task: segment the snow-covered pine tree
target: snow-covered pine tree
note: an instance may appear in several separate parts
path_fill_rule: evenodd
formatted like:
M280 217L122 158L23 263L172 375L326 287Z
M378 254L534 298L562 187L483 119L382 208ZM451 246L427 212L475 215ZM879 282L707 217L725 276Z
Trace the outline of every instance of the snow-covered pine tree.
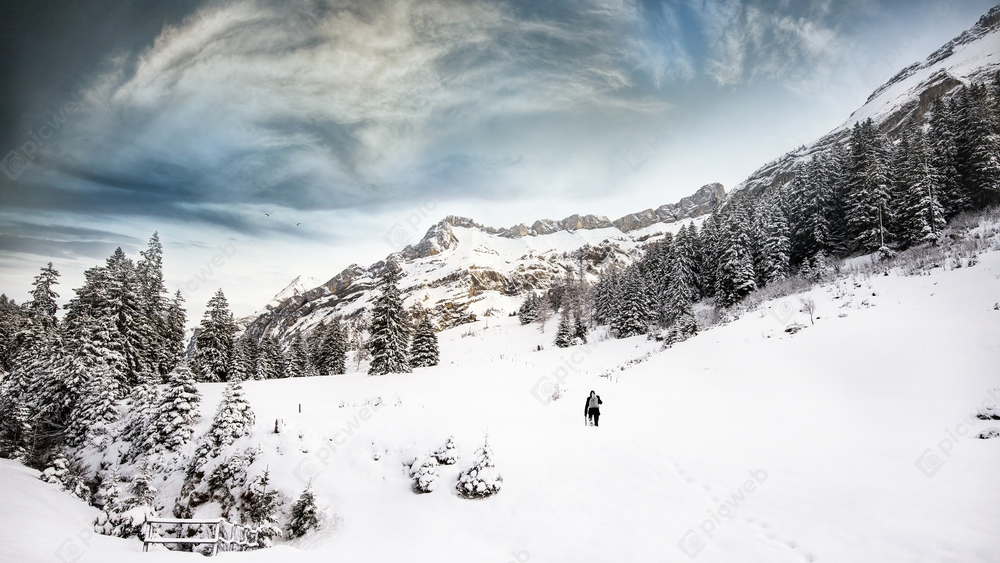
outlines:
M140 282L134 262L125 256L124 252L119 247L107 261L106 271L108 284L105 303L107 310L115 320L117 331L121 337L120 350L125 362L128 389L137 384L143 374L155 373L156 367L149 357L148 350L155 345L157 338L157 329L144 314L141 293Z
M720 257L716 281L717 285L716 298L720 305L728 307L734 304L756 289L756 276L754 271L746 209L741 207L734 212L726 221L725 230L721 238L725 243Z
M179 363L168 375L167 383L156 406L154 418L150 422L150 431L146 437L145 450L154 453L172 453L177 452L192 439L195 425L199 418L198 406L201 399L200 393L195 383L194 373L183 363Z
M40 273L34 278L31 299L26 304L26 310L32 321L40 325L43 329L50 330L55 328L57 323L56 314L58 307L56 300L59 296L52 288L59 283L58 279L61 274L55 269L50 261L46 266L42 267Z
M459 452L452 436L450 436L444 445L434 452L432 455L440 465L454 465L460 457Z
M696 300L700 298L699 260L698 237L697 227L692 222L681 228L674 240L674 249L672 260L678 261L683 269L688 287L692 292L692 298Z
M956 105L958 159L956 163L960 180L972 202L978 209L998 201L1000 194L1000 135L994 129L990 114L987 88L982 84L973 84L962 87L955 97Z
M145 351L145 361L161 378L165 377L176 361L169 342L170 332L167 322L169 304L165 297L168 293L164 281L162 262L163 249L158 233L154 232L148 243L147 249L140 253L142 257L136 264L137 290L139 298L139 308L142 314L142 324L149 328L147 347Z
M433 456L426 456L412 472L412 490L416 493L420 494L432 492L434 484L439 478L438 463Z
M289 537L293 539L301 537L311 530L317 528L319 524L319 513L316 503L314 494L310 486L305 489L300 497L293 505L288 526Z
M268 379L275 379L281 377L285 377L284 370L284 362L280 347L276 339L271 336L263 336L260 341L259 345L258 360L256 368L255 379L261 380Z
M598 283L595 289L594 312L594 321L598 324L611 324L613 318L619 307L619 302L621 277L616 270L603 270L600 275Z
M573 342L573 336L574 328L569 310L565 308L560 316L560 321L554 343L558 347L563 348L570 347Z
M234 336L236 332L236 325L222 289L219 289L209 301L201 323L201 329L196 338L196 344L192 368L195 373L204 381L228 381L227 369L234 346Z
M952 103L944 98L939 98L931 105L928 136L928 144L932 151L932 160L935 171L940 180L941 203L945 209L946 217L950 218L971 206L971 200L960 180L957 168L958 156L958 149L956 137L956 126Z
M588 331L587 325L581 311L574 312L573 333L573 339L579 339L580 343L586 344Z
M252 434L255 418L254 413L244 394L241 382L237 381L232 381L227 384L209 430L202 438L188 470L189 477L198 473L208 459L219 455L222 449L232 444L238 439Z
M459 495L468 499L482 499L497 494L501 488L503 479L494 464L492 451L488 444L488 435L482 447L476 451L474 465L460 474L456 489Z
M425 313L417 326L412 340L410 354L410 366L414 368L421 367L428 367L438 365L439 359L438 339L432 322L430 318L430 313Z
M123 457L123 461L132 461L140 458L149 453L151 445L150 435L154 430L154 421L160 400L157 387L154 383L154 378L151 376L146 378L133 388L129 395L127 409L124 415L121 430L117 439L129 442L129 449Z
M14 359L23 346L18 336L28 321L24 312L13 299L9 299L5 294L0 294L0 377L14 369Z
M405 315L398 285L399 279L398 266L390 260L385 266L380 288L381 292L375 301L372 313L371 335L368 344L368 349L371 354L371 361L368 372L369 375L382 375L392 373L408 373L412 371L406 357L411 329Z
M272 545L272 539L282 535L278 522L281 499L276 489L267 490L270 484L269 470L265 469L264 473L256 476L251 480L242 496L242 508L241 519L243 523L257 528L259 540L265 548Z
M207 480L207 498L219 503L221 510L221 514L224 518L232 520L234 516L233 511L238 506L238 498L242 498L240 491L245 490L248 476L247 471L253 460L244 453L237 452L214 467Z
M758 273L761 284L766 285L785 278L789 267L791 250L788 221L776 198L766 201L761 212L763 233L763 240L761 246L761 261Z
M898 172L897 179L899 186L899 202L897 217L897 234L904 247L935 241L945 225L945 211L938 198L941 181L934 166L932 153L927 145L922 127L912 123L906 134L906 149L903 169Z
M115 437L111 433L110 427L119 420L120 416L117 405L119 398L123 393L120 388L121 382L115 373L105 367L96 367L89 370L91 379L81 394L70 417L66 433L68 444L75 447L88 443L99 448L107 447Z
M60 487L72 495L85 501L90 501L91 492L85 482L84 472L69 460L64 451L60 449L53 457L48 466L40 475L40 479L46 482Z
M103 482L100 495L103 499L103 509L95 521L95 532L105 535L127 538L139 535L147 518L156 516L152 504L157 490L151 486L152 476L144 466L138 474L129 481L114 473ZM128 492L122 491L122 486L127 484Z
M317 369L319 375L334 375L346 373L346 356L348 344L344 329L339 319L335 319L321 329L317 327L315 337L315 347L313 351L313 362Z
M183 307L184 299L179 289L167 305L165 325L165 350L167 361L165 368L168 372L173 369L181 361L184 351L185 326L186 322L186 312Z
M287 371L287 377L306 377L309 361L305 344L300 333L296 333L290 344L286 354L284 363Z
M521 325L525 325L529 324L537 318L539 306L539 301L538 297L533 291L529 290L518 310L518 317Z
M864 122L855 125L851 133L851 144L846 173L848 190L846 205L846 217L854 248L863 252L871 252L882 249L887 249L891 236L887 228L892 219L889 214L891 176L886 137L879 132L870 118Z
M624 338L647 333L652 316L645 281L637 266L633 264L624 271L620 284L618 304L611 317L611 328L617 338Z
M251 337L245 335L236 340L233 347L233 351L229 359L229 365L227 369L227 376L230 381L244 381L252 379L256 371L253 362L252 353L249 349L248 343L252 341Z
M789 194L793 220L789 226L790 234L794 235L795 246L792 250L791 260L800 261L812 256L818 252L827 250L830 245L830 226L829 222L832 194L826 175L827 171L822 160L815 156L809 163L798 169Z

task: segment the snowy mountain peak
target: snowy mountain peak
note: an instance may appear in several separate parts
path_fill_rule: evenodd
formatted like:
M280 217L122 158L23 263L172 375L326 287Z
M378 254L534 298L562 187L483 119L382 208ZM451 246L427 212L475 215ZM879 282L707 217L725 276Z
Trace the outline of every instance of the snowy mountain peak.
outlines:
M266 310L272 310L288 299L299 296L316 287L322 284L321 281L309 276L299 275L294 278L285 288L276 294L266 306Z
M505 315L516 309L526 290L546 290L558 279L581 269L595 280L600 270L610 265L624 266L632 262L648 241L669 232L674 233L689 220L706 216L725 201L726 192L722 184L712 183L675 203L627 215L613 221L604 216L575 214L560 220L537 220L529 226L522 223L509 228L487 227L467 217L451 215L431 226L420 241L389 256L403 269L401 288L407 306L420 305L435 312L436 323L443 328L471 321L484 315ZM248 330L281 336L299 331L306 332L321 321L337 316L348 317L358 314L373 299L376 282L386 260L381 260L366 268L356 265L350 266L325 283L300 276L274 298Z

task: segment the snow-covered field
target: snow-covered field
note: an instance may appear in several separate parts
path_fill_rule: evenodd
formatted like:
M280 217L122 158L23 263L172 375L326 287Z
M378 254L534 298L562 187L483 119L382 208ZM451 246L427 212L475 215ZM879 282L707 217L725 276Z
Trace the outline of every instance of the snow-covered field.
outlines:
M1000 399L1000 310L1000 252L983 254L975 267L914 277L886 276L835 282L810 291L817 305L815 325L798 309L798 296L746 315L667 350L642 337L566 349L553 348L554 319L541 334L536 325L520 327L516 318L489 319L440 333L442 366L386 377L345 376L246 382L245 387L257 416L256 433L243 445L260 444L263 452L250 474L269 469L276 486L296 498L310 478L326 517L323 530L268 550L220 555L224 560L273 561L605 562L609 561L792 562L1000 561L1000 484L1000 439L980 440L972 436L999 423L975 419L977 409ZM77 562L192 561L201 556L160 551L142 554L140 541L96 536L89 532L96 510L35 478L37 472L0 460L0 561ZM458 472L467 466L487 431L504 487L497 496L480 501L463 500L452 492ZM453 434L462 456L457 465L444 468L432 494L414 495L402 463L440 447ZM581 403L592 388L604 398L600 428L585 427ZM207 429L223 386L205 384L200 433ZM564 378L563 399L549 403L544 397L558 376ZM783 331L792 322L806 327L793 335ZM385 403L380 408L362 406L376 396Z

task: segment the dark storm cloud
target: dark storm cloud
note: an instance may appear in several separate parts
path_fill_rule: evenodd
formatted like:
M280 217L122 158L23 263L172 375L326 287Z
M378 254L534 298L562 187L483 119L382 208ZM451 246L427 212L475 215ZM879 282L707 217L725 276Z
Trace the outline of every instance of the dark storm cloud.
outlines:
M862 24L862 16L899 6L871 1L704 0L543 2L490 0L262 1L241 2L117 3L26 4L14 10L22 28L11 42L18 48L7 90L16 93L15 113L36 97L35 109L9 137L8 146L23 153L22 143L76 88L84 92L79 112L28 158L32 164L15 183L0 176L0 205L3 209L160 218L253 234L306 232L262 219L263 212L382 208L435 194L491 199L514 196L550 181L555 170L578 189L604 190L613 185L621 141L681 103L684 114L696 113L722 89L759 80L790 84L806 79L844 46L843 33Z
M142 242L134 237L97 229L55 225L44 225L20 221L0 222L0 251L28 254L60 259L83 257L98 259L108 257L118 246L127 252L134 253Z

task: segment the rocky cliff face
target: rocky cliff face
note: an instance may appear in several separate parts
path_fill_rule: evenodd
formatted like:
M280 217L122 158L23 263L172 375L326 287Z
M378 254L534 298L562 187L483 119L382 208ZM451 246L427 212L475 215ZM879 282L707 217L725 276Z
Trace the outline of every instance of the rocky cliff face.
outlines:
M506 315L516 310L526 290L547 290L557 278L583 273L594 281L602 269L612 265L624 266L639 256L642 245L668 231L675 232L688 219L696 219L709 213L724 201L726 194L722 184L710 184L676 203L625 216L614 221L595 215L573 215L559 221L537 220L529 227L523 224L508 228L487 227L465 217L449 216L431 227L420 241L390 256L403 268L401 288L406 306L420 305L433 311L440 328L457 325L487 315ZM385 262L381 261L366 267L351 265L325 283L307 289L298 277L271 301L247 329L252 333L285 336L298 331L307 332L320 320L357 315L369 306Z

